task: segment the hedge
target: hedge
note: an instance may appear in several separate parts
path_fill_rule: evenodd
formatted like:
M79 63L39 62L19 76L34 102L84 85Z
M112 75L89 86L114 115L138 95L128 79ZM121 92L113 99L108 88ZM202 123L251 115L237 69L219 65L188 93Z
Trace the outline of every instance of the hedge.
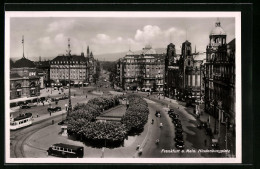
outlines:
M129 100L129 107L126 112L122 119L122 123L125 124L127 129L129 133L133 133L140 132L143 130L145 124L147 123L148 117L149 112L148 105L140 96L136 95L130 95L126 98Z

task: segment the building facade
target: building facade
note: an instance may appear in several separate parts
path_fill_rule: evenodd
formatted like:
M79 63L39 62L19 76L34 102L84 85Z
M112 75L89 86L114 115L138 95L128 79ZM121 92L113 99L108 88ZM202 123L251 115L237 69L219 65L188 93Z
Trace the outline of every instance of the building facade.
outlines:
M181 87L180 84L180 68L179 61L177 58L175 47L175 45L171 43L167 46L167 52L165 56L165 79L164 90L165 96L172 98L175 98L177 94L177 90Z
M194 102L202 97L202 83L201 83L203 76L203 60L200 53L192 53L192 48L190 42L186 40L182 45L181 51L181 55L178 56L175 51L175 47L172 43L167 46L167 53L165 57L165 95L171 98L173 98L184 101L190 100L188 101Z
M46 61L41 61L41 60L40 58L38 62L34 62L36 66L37 70L37 73L40 78L41 84L41 88L48 87L51 85L50 76L50 63L49 59L48 61L44 60Z
M40 88L41 84L40 82L40 78L37 74L37 70L35 65L32 61L28 59L23 56L23 57L15 62L12 66L10 70L10 99L14 99L24 97L28 97L39 96L40 94Z
M223 123L227 121L228 123L235 124L235 40L233 40L227 44L226 39L227 36L221 25L218 20L215 24L215 28L211 32L209 36L209 43L206 49L205 77L205 111L213 115L217 119L219 119Z
M92 51L89 50L89 45L87 48L87 55L86 59L87 63L87 78L88 82L92 83L94 82L96 77L95 76L97 72L97 62L94 58Z
M164 78L164 63L163 59L156 57L156 52L151 46L147 45L142 51L141 54L136 54L129 50L125 57L120 60L117 64L117 69L118 67L117 73L119 74L120 84L121 84L123 89L130 90L135 90L152 91L163 92Z
M77 84L82 84L87 81L87 61L85 57L83 52L81 55L71 55L71 59L69 62L69 56L65 55L58 56L51 61L50 62L50 79L56 81L54 82L59 82L67 84L69 80L69 65L70 67L70 79L72 83Z

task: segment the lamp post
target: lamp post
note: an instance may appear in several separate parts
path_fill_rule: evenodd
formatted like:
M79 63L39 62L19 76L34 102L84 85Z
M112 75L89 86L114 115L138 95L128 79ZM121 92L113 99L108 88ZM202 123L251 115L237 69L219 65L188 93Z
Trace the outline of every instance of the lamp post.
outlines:
M71 101L71 85L70 72L71 58L72 60L70 45L70 37L68 40L68 48L67 52L69 63L68 61L69 65L69 97L68 95L69 99L68 106L67 115L71 113L72 108Z

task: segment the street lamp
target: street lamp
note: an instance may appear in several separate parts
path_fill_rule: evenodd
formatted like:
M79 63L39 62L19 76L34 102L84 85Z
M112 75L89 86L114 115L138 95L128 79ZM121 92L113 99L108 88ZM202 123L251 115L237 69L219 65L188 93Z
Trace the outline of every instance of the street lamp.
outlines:
M69 97L68 95L69 99L68 106L67 115L71 113L72 109L71 100L71 86L70 71L70 67L72 58L71 54L70 43L70 37L68 40L68 48L67 52L69 63L68 61L69 65Z

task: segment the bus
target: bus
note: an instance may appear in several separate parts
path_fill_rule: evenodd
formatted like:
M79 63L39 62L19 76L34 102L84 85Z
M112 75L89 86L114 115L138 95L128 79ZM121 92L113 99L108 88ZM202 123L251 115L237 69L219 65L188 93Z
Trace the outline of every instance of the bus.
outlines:
M70 158L83 158L84 154L84 147L80 146L71 145L62 143L57 143L55 144L54 144L50 147L49 148L47 151L48 155L59 156L59 157Z
M10 122L10 130L15 130L28 126L32 125L32 113L27 113L23 114L18 114L20 115L14 118L11 115Z

